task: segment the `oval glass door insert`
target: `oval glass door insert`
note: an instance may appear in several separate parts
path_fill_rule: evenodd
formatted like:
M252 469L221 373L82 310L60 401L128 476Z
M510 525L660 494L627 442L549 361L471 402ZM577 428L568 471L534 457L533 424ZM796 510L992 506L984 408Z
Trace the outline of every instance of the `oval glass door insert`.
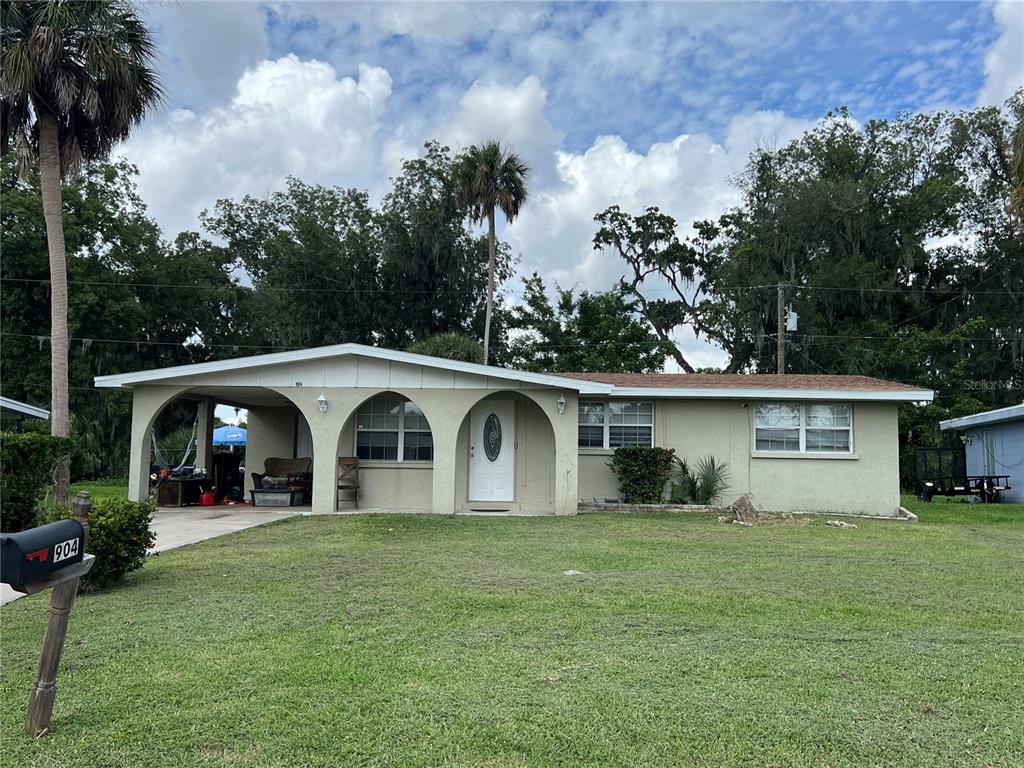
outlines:
M485 419L483 434L484 451L487 458L490 462L495 462L500 454L502 439L502 433L500 420L496 414L492 413Z

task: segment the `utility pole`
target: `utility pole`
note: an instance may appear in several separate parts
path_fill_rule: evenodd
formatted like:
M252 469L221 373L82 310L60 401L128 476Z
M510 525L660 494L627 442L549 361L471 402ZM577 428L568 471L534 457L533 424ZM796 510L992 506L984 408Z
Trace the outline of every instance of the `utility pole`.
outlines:
M786 327L784 305L784 285L779 283L777 287L777 374L785 374L785 339Z

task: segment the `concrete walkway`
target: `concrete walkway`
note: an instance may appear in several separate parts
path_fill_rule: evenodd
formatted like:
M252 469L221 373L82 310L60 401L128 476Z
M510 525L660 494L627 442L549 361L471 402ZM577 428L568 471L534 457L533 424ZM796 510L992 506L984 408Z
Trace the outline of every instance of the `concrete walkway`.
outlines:
M169 550L278 520L309 513L309 506L257 508L246 505L242 506L189 507L179 508L157 508L151 527L156 535L155 546L149 550L150 554ZM26 596L13 590L7 584L0 584L0 606Z

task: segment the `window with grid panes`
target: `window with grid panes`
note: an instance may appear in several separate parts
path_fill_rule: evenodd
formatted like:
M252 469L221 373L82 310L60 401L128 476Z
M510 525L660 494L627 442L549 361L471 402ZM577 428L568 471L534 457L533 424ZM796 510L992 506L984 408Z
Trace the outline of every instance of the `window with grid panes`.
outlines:
M848 404L819 404L761 403L754 406L754 450L760 452L831 453L852 453L852 406Z
M592 401L580 400L578 410L578 447L583 448L606 448L611 449L627 446L653 446L653 403L649 401Z
M362 460L371 461L431 461L433 453L432 437L429 424L421 409L410 401L391 396L380 396L367 401L356 412L356 456Z

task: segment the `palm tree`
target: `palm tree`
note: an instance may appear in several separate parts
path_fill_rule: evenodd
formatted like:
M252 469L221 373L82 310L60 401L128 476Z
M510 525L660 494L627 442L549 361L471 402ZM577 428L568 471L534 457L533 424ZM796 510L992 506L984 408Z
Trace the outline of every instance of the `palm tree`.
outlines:
M15 144L25 169L33 158L38 160L49 257L51 292L51 434L67 438L70 425L68 385L68 285L62 210L62 179L76 172L83 162L106 158L111 150L161 99L162 89L153 66L156 48L149 32L128 3L119 0L83 2L55 0L36 2L3 0L0 10L0 101L0 149L5 153ZM55 498L66 502L69 492L69 460L67 456L57 467Z
M488 141L481 145L471 145L460 157L456 165L456 186L461 204L468 206L471 218L479 224L487 219L489 247L487 295L484 336L484 365L488 363L491 318L492 320L496 250L495 215L496 208L500 208L509 223L513 221L527 200L526 180L530 170L516 153L504 149L498 141Z

